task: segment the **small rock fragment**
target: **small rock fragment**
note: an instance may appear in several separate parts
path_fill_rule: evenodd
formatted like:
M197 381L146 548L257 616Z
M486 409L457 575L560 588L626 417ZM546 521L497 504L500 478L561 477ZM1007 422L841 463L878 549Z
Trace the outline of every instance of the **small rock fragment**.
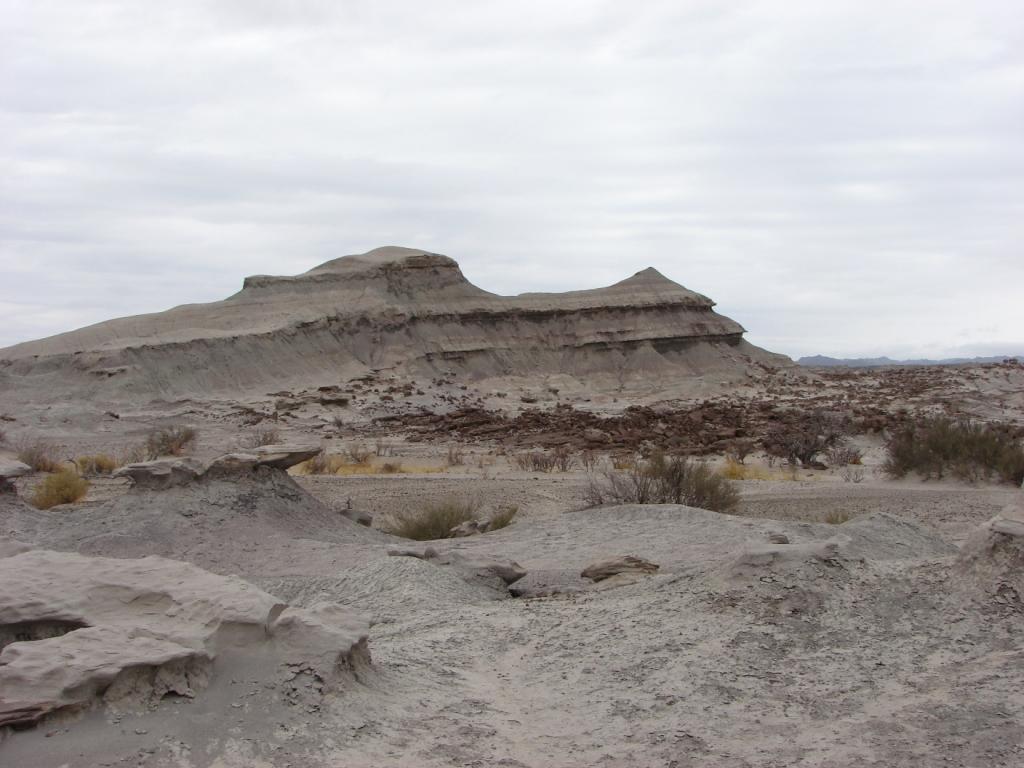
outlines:
M584 578L590 579L597 582L622 573L645 573L652 574L659 570L660 566L644 559L631 555L627 555L594 562L584 568L580 575Z
M476 535L481 533L480 524L474 520L470 520L462 523L454 527L449 531L452 538L461 538Z

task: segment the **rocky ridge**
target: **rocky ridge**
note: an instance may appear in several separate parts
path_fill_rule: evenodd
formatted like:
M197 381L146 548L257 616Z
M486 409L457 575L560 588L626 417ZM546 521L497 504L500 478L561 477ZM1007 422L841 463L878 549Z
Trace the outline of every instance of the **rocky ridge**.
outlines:
M388 247L331 261L294 277L253 276L246 279L240 292L218 303L185 305L160 313L118 319L0 350L0 381L12 390L31 387L34 403L47 396L91 394L113 400L266 392L276 386L335 384L382 368L411 375L453 373L470 380L551 372L592 379L594 388L613 390L627 377L641 375L699 376L707 373L738 380L753 372L792 365L790 361L747 343L741 325L713 311L714 302L648 269L606 288L555 294L494 295L470 284L452 258L415 249Z

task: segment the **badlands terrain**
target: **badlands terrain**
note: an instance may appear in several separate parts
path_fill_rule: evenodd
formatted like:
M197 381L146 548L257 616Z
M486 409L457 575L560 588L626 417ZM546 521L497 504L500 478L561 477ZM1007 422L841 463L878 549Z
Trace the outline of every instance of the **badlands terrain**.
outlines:
M1013 440L1024 434L1024 366L1016 362L941 367L803 368L743 340L744 328L716 312L712 301L649 269L602 290L500 297L474 287L448 257L411 249L387 248L332 261L296 277L253 276L228 300L105 323L0 351L0 766L557 766L1021 766L1024 754L1024 490L995 478L893 478L882 469L891 435L928 415L1000 425ZM676 504L594 503L594 487L631 474L658 455L686 456L724 474L740 496L727 513ZM398 517L452 502L466 505L481 523L515 510L507 527L417 542L389 533ZM49 475L18 460L42 445L51 463L89 480L84 498L44 510L30 504ZM838 431L832 449L788 462L779 447L789 435ZM146 446L160 430L191 432L176 454L155 456ZM110 456L119 470L96 472L81 457Z

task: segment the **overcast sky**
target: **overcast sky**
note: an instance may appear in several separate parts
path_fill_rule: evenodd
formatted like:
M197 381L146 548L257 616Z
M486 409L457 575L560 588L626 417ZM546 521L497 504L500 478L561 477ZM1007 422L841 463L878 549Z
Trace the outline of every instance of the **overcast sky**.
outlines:
M0 0L0 347L118 316L226 297L251 273L294 274L334 257L389 244L423 248L455 257L471 282L496 293L598 287L649 266L717 301L719 310L745 325L750 341L786 354L933 356L1024 353L1024 9L1020 0L694 2L289 0L89 0Z

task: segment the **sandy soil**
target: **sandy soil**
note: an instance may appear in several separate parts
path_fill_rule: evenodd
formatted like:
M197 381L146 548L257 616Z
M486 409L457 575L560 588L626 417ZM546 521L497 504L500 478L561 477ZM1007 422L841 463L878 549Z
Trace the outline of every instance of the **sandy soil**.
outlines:
M61 457L120 450L141 440L154 424L191 422L201 431L196 453L205 459L238 447L260 427L275 426L283 439L320 441L331 452L385 438L392 446L370 463L401 462L407 473L279 477L258 487L222 482L171 492L136 494L121 480L95 479L85 503L41 512L0 505L0 532L45 547L119 557L156 553L190 561L218 574L238 574L297 606L328 599L371 617L372 668L335 696L311 698L304 689L265 685L268 671L238 667L211 685L209 697L166 700L153 710L115 714L103 709L12 734L0 743L0 764L15 766L161 766L219 768L278 766L642 766L1024 766L1024 586L1019 565L993 556L986 570L967 570L958 558L973 529L1008 508L1024 509L1024 492L1008 486L887 480L878 471L882 441L868 426L856 438L866 457L856 483L834 470L785 470L754 455L747 467L769 479L740 479L741 504L732 516L670 505L581 509L586 472L525 473L508 460L521 444L445 431L432 436L372 422L409 405L365 392L359 405L336 409L301 397L271 418L270 401L164 403L113 415L70 404L16 412L2 423L10 441L46 435L60 446ZM759 398L834 407L856 389L893 419L906 407L936 410L959 402L967 413L1021 423L1020 369L999 367L935 372L824 374L813 385L775 382L731 397L755 405ZM432 561L387 555L399 542L379 530L359 527L339 514L348 503L385 523L388 514L449 496L478 498L484 511L511 504L520 510L512 525L500 531L432 544L444 555L510 558L529 572L515 587L539 598L513 598L502 585ZM656 575L590 584L579 573L592 560L629 553L660 565ZM533 405L506 397L456 389L426 393L454 411L479 401L511 415ZM583 395L575 404L611 416L623 413L629 398L585 402ZM571 421L568 431L549 430L545 439L582 438ZM446 452L453 443L463 449L462 463L449 467ZM549 391L540 406L550 409L567 396ZM27 498L40 477L16 483Z
M172 552L216 571L239 573L287 601L302 605L327 597L370 616L374 672L297 720L291 703L247 697L244 679L211 702L176 700L144 714L92 715L80 721L13 735L0 749L8 765L345 766L782 766L836 766L1019 765L1024 756L1023 611L978 597L955 575L955 548L966 530L1021 499L1021 491L983 487L940 487L872 481L854 486L821 472L818 479L744 481L742 515L729 516L667 505L568 511L582 476L538 476L509 471L506 477L310 477L299 482L331 507L349 497L377 512L466 489L521 504L523 515L504 531L436 544L441 549L512 558L529 570L524 585L569 592L544 599L517 599L439 565L385 554L393 540L357 526L332 524L312 501L272 508L245 489L256 516L232 532L193 522L167 539ZM124 493L78 511L62 511L63 522L39 543L81 550L124 549L115 541L98 544L92 530L106 514L128 535L138 516ZM587 562L618 554L635 554L660 564L658 575L593 587L578 576ZM744 564L743 553L762 547L813 547L833 540L840 548L825 561L808 554L768 566ZM201 715L231 723L221 734L180 726ZM854 515L842 526L809 522L836 508ZM791 545L769 545L769 536L787 535ZM180 498L158 512L173 517Z

